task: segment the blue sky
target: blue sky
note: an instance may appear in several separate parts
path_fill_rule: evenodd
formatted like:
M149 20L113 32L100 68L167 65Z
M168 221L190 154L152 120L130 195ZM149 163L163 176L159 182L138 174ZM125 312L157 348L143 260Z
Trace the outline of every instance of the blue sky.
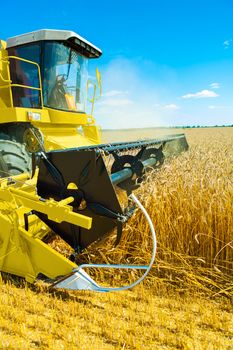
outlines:
M104 128L146 127L164 125L198 125L233 124L233 1L229 0L193 0L156 0L80 1L42 0L38 2L26 1L3 2L1 6L1 20L0 35L1 39L42 28L59 29L67 29L75 31L102 49L104 55L91 63L91 74L93 74L94 66L98 66L102 74L103 86L103 98L97 103L95 112L98 121Z

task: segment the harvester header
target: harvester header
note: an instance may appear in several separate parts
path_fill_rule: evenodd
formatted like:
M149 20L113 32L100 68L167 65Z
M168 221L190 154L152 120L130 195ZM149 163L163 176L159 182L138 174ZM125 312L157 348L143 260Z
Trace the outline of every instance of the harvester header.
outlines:
M93 117L94 103L101 94L101 77L98 69L96 75L96 83L89 80L87 66L89 59L101 57L102 51L77 34L71 31L45 29L10 38L5 42L1 40L0 51L0 226L0 271L24 277L30 283L39 277L51 281L53 286L68 289L87 289L99 291L120 290L134 286L145 278L154 263L156 247L156 239L153 224L145 210L133 193L145 178L148 170L161 167L166 156L175 155L188 148L185 136L181 134L145 140L107 144L101 143L100 128ZM136 205L142 210L150 226L153 243L151 261L147 266L127 265L76 265L76 257L85 249L97 242L101 243L104 238L116 230L116 246L119 242L124 225L134 213ZM119 268L144 270L144 274L131 285L117 288L101 287L83 270L87 267L120 269ZM57 235L70 246L73 252L68 259L47 243ZM124 194L124 205L120 200L119 193Z

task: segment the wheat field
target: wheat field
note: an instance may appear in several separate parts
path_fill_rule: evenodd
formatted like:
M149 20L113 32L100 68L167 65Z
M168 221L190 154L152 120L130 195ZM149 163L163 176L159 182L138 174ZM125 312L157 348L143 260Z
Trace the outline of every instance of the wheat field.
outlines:
M154 269L153 281L159 277L158 283L165 281L181 290L193 288L199 291L211 295L222 295L233 296L232 274L233 270L233 136L233 128L205 128L201 129L189 129L185 130L190 149L177 157L167 160L159 171L152 171L148 176L147 180L140 189L137 194L147 209L155 225L158 237L158 245L157 264ZM101 249L97 248L93 253L100 260L102 254L109 263L115 261L128 263L137 261L139 264L148 263L151 249L148 240L149 230L139 211L126 227L122 241L118 248L114 252L112 248L114 237ZM119 140L119 134L109 131L105 137L109 139ZM148 134L152 138L154 129L143 131L140 135ZM138 131L131 131L131 139L136 138ZM120 137L129 139L128 131ZM164 128L159 134L164 133ZM127 254L127 260L123 259ZM172 128L173 133L177 130Z
M157 232L158 246L156 263L145 283L127 292L102 294L87 292L51 291L39 281L33 286L5 275L0 281L0 348L5 349L182 349L233 350L233 297L233 199L233 128L184 129L191 149L178 157L167 160L161 169L151 172L137 195L150 213ZM115 237L109 238L102 247L94 247L80 256L79 260L96 262L149 263L151 244L147 225L138 210L125 228L121 242L117 248L113 248ZM108 131L103 134L105 141L115 141L158 136L168 131L149 130ZM137 277L135 272L128 275L124 272L113 275L90 271L100 281L114 285L130 282Z

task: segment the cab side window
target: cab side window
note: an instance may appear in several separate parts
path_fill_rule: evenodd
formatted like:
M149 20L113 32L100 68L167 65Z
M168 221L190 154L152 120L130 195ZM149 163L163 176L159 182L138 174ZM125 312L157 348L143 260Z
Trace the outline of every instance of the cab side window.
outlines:
M40 88L39 76L37 66L33 64L13 58L10 58L10 71L12 84L21 85L12 87L13 102L15 107L34 108L41 108L41 99L39 90L35 90L32 88ZM32 44L8 49L9 56L14 56L22 58L39 64L40 56L40 44Z

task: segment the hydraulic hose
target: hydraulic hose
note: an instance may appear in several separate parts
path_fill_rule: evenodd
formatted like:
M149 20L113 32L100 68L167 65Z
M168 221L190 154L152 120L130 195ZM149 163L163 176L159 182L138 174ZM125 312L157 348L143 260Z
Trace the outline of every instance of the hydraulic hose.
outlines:
M127 269L142 269L146 270L143 275L134 282L129 285L124 286L120 287L105 287L99 286L99 292L120 291L127 290L134 287L143 281L150 271L154 263L156 255L157 244L156 233L151 219L148 213L144 207L134 194L133 193L129 196L135 203L137 205L144 215L149 225L151 233L152 241L152 251L150 263L148 266L131 265L105 264L84 264L80 265L76 271L79 271L79 272L85 280L86 276L82 274L82 270L81 272L80 269L88 267L100 268Z

